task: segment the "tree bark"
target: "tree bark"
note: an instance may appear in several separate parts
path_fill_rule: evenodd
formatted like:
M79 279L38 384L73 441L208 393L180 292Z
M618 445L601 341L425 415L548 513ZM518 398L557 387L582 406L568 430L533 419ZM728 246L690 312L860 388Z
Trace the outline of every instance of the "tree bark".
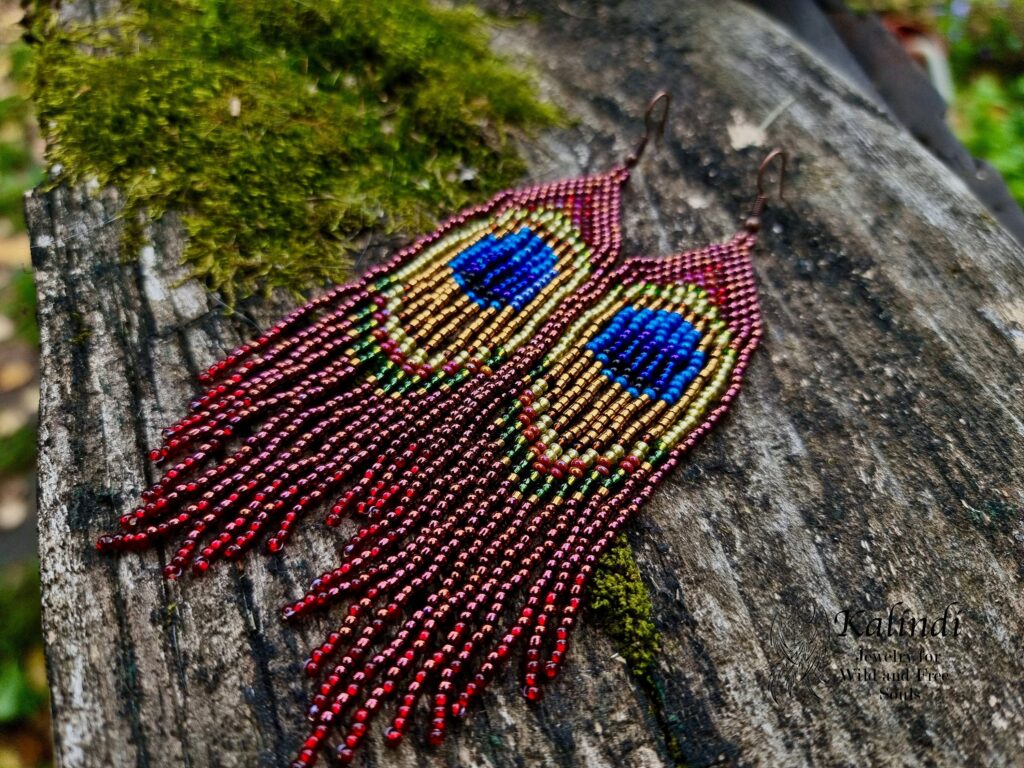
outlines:
M676 96L665 142L649 149L625 194L627 252L666 254L731 235L754 195L754 169L770 145L791 153L785 204L772 200L756 261L767 333L733 414L678 470L628 531L664 638L652 695L628 675L607 636L585 622L566 669L539 705L527 705L506 675L440 750L409 741L391 753L375 737L362 765L534 766L791 765L1014 765L1024 750L1022 543L1024 492L1024 255L956 178L858 91L764 17L737 2L530 0L490 8L524 19L497 33L496 49L535 62L546 95L578 121L524 143L533 181L607 169L625 155L641 131L643 103L660 87ZM159 576L168 551L101 558L92 546L154 479L144 457L195 392L194 375L255 331L248 319L231 315L177 268L183 230L171 216L151 226L151 247L123 254L117 191L61 188L29 194L27 208L40 301L42 360L39 498L45 632L59 766L283 766L299 745L307 725L302 713L312 687L300 665L333 620L326 616L296 628L279 624L276 610L332 562L336 536L311 518L281 556L170 583ZM924 699L897 702L881 696L884 681L837 681L841 668L864 668L860 650L933 653L935 661L909 665L949 675L942 684L920 684ZM838 636L840 610L886 616L896 603L932 620L955 602L960 630L926 638ZM781 641L823 663L818 683L784 661ZM283 304L246 307L257 326L273 321Z

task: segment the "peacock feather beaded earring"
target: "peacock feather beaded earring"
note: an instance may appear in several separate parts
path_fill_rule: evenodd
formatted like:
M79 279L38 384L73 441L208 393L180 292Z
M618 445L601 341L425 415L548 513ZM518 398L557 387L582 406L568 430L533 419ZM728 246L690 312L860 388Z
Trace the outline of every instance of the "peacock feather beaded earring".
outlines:
M307 508L329 498L333 491L369 471L377 455L421 420L440 413L451 396L473 380L490 378L497 367L538 348L541 327L608 273L621 253L620 193L652 134L664 130L670 98L661 91L645 111L645 134L627 161L605 173L500 193L486 204L461 213L354 284L340 286L294 311L263 336L231 352L201 377L209 389L191 404L191 413L164 431L164 443L149 456L158 465L174 464L142 496L142 505L121 517L121 532L99 538L100 551L142 549L161 539L176 537L180 545L163 573L175 579L188 567L198 576L219 558L236 559L270 531L267 550L278 553ZM364 478L332 505L327 522L336 523L367 484ZM362 505L382 502L376 494Z
M440 744L452 719L463 716L472 701L509 662L517 645L525 645L521 675L523 695L534 700L562 666L589 581L601 554L682 457L725 414L738 393L751 355L761 338L761 320L751 259L765 202L762 179L770 162L786 155L777 149L764 160L758 173L756 202L743 228L729 240L665 259L633 258L553 316L537 336L540 355L513 360L489 377L461 390L446 412L423 424L412 441L382 454L347 501L362 508L368 523L347 542L340 566L316 579L305 596L284 610L289 619L338 601L349 602L345 619L309 659L306 671L322 679L308 713L314 726L292 765L297 768L313 764L332 731L341 737L335 752L342 764L352 760L381 708L392 705L386 742L398 744L423 708L431 714L427 741Z

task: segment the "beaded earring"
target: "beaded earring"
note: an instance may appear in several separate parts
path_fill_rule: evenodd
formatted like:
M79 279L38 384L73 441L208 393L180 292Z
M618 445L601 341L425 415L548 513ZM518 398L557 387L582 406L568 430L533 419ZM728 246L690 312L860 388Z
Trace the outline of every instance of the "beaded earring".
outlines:
M653 132L664 131L670 97L662 91L647 106L643 139L625 162L606 173L500 193L487 203L459 214L352 285L342 285L296 310L261 337L231 352L200 378L210 389L191 404L191 414L163 431L164 443L149 456L157 465L177 461L142 497L143 505L120 517L121 532L98 539L100 551L142 549L171 536L181 543L163 573L175 579L188 567L198 576L219 558L236 559L270 531L268 551L279 552L302 514L345 483L364 476L332 506L326 521L335 525L369 483L364 473L379 471L373 459L396 440L406 440L420 420L436 418L452 395L476 379L489 379L501 364L538 352L541 327L605 276L621 253L620 192ZM392 492L381 485L358 508L384 503Z
M291 767L312 766L332 731L340 735L336 758L348 764L366 737L370 723L387 702L394 704L385 742L397 745L409 728L424 696L431 716L428 742L443 742L450 720L466 715L468 706L508 663L517 645L524 645L521 685L527 699L539 699L542 683L555 677L564 661L589 580L602 553L680 459L728 410L763 331L751 259L766 201L762 181L768 164L779 157L784 175L786 155L777 149L759 166L756 203L743 228L729 240L665 259L634 258L599 282L574 305L556 313L538 334L540 353L532 364L525 358L512 360L489 377L462 389L446 411L419 425L410 444L394 444L346 497L346 504L360 506L369 520L344 546L341 566L316 578L303 598L284 609L288 619L343 599L349 604L345 619L308 660L307 673L322 677L308 713L314 725Z

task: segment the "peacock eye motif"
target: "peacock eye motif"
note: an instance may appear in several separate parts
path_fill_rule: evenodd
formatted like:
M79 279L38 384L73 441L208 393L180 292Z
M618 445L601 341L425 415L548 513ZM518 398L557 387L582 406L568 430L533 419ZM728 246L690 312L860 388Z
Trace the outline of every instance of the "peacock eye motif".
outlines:
M384 360L403 369L404 373L427 378L439 371L449 377L466 368L491 370L533 336L536 328L550 317L552 310L590 278L594 270L593 252L570 215L564 213L564 199L561 206L507 207L498 214L463 226L442 239L394 275L378 282L377 310L371 317L376 324L371 333L378 342ZM576 199L569 199L572 210Z
M704 289L691 283L666 286L643 282L625 287L613 287L601 302L581 316L545 360L545 365L521 397L517 419L524 427L517 448L527 444L534 457L532 469L562 478L566 473L579 477L592 470L605 476L618 464L633 472L653 449L669 449L678 438L679 424L692 424L710 392L717 392L729 373L733 356L728 353L731 331Z

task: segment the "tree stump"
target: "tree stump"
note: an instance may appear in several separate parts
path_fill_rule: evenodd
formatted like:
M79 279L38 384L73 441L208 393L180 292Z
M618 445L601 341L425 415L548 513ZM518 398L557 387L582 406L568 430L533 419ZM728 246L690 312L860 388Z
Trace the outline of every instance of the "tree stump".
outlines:
M533 180L547 180L611 167L639 137L643 104L660 87L676 96L665 142L646 156L625 193L627 251L665 254L729 236L748 209L757 163L771 145L792 153L786 203L772 202L756 260L767 333L731 418L697 449L628 530L664 641L652 696L631 679L607 636L585 622L567 668L540 704L529 705L505 676L440 750L408 742L392 753L375 738L360 764L448 766L877 765L1015 765L1024 753L1022 506L1024 502L1024 255L955 177L849 84L763 16L736 2L529 0L491 9L524 17L495 36L496 49L535 62L546 94L578 122L525 143ZM182 229L170 216L150 227L151 247L123 254L117 191L61 188L29 194L27 208L39 294L43 357L39 476L44 622L60 766L284 766L305 733L304 707L313 685L301 675L301 663L331 622L328 616L296 628L279 624L277 610L331 563L337 536L311 518L280 557L216 570L201 580L163 581L164 550L113 558L96 555L93 544L153 479L144 457L196 390L195 374L255 331L179 273ZM907 668L946 676L917 684L921 699L890 699L886 680L842 680L844 669L900 670L904 662L872 658L896 651L923 655ZM954 610L946 633L912 638L886 635L890 605L932 620ZM257 325L272 321L282 306L249 307ZM877 614L882 636L853 637ZM842 616L854 621L840 637Z

